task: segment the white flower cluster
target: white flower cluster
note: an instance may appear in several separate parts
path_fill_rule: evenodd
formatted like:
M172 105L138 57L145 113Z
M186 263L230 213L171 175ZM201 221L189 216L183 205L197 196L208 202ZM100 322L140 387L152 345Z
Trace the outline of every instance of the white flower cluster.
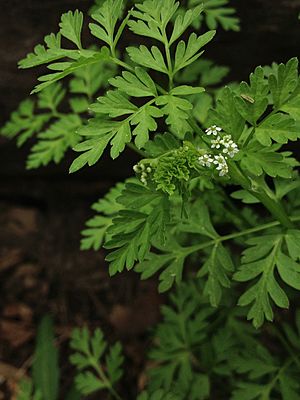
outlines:
M205 131L208 136L212 135L217 136L219 132L223 131L221 130L223 129L215 125L212 126L206 129L206 131Z
M206 167L210 167L214 164L219 172L219 176L225 176L228 172L228 166L226 161L228 157L233 158L239 151L237 144L233 141L231 135L227 135L221 136L222 128L215 125L214 125L205 130L208 136L212 135L217 137L211 140L211 149L219 150L223 154L213 155L208 153L203 155L199 157L199 161L202 166Z
M133 168L134 172L140 174L140 178L141 182L145 185L147 185L147 182L148 174L152 172L152 171L151 167L145 167L145 165L141 163L140 164L134 165Z

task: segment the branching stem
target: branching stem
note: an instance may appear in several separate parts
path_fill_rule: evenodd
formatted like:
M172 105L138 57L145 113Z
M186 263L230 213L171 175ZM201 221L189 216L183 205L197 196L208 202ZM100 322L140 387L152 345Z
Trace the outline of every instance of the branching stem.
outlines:
M280 221L275 221L268 223L264 224L238 232L218 237L212 240L207 241L207 242L185 248L184 251L185 255L187 256L193 253L215 245L220 242L231 240L251 234L272 228L280 225ZM300 221L300 216L293 216L289 218L291 221L296 222Z

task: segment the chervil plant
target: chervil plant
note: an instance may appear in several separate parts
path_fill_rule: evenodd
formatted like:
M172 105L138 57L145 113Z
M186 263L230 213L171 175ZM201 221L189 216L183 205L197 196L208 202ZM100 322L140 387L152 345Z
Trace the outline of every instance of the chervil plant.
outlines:
M227 0L188 0L188 6L172 0L147 0L132 3L120 0L97 1L91 12L90 32L96 41L94 47L85 48L82 42L83 14L77 11L62 15L59 33L46 36L44 45L39 45L19 64L22 69L46 64L51 73L41 76L34 90L38 100L25 100L1 132L8 137L17 136L19 145L35 134L38 138L28 159L28 169L60 161L68 147L78 153L69 169L71 173L100 162L104 151L108 152L114 161L128 146L140 155L140 161L133 167L133 176L117 185L103 198L93 205L96 215L86 223L81 246L83 250L106 248L110 275L133 269L145 279L154 275L159 277L158 291L173 290L171 305L163 307L163 321L157 328L155 345L149 356L155 360L155 367L149 371L149 392L140 395L139 400L231 398L235 400L268 399L299 399L300 345L300 315L296 308L300 287L300 215L298 163L289 144L300 138L300 85L297 59L263 68L257 67L247 82L219 87L228 70L202 58L204 48L212 45L216 27L239 30L239 22ZM76 377L76 387L84 396L98 390L107 390L116 399L122 398L116 387L121 376L121 347L117 344L103 361L105 343L100 330L90 337L87 330L74 332L71 347L77 352L70 359L82 372ZM135 35L123 55L117 46L127 30ZM256 331L245 319L251 320L256 329L275 318L276 322ZM69 98L63 101L67 93L61 81L68 77ZM71 107L69 113L59 111L60 104ZM287 316L280 310L289 308L291 302L293 311Z

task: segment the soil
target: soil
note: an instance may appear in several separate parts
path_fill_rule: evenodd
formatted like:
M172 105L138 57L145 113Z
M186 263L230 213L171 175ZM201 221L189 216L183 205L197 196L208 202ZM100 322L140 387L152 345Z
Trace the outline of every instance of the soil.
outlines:
M142 388L145 382L144 374L149 337L147 333L159 320L159 308L165 297L157 295L157 285L154 279L142 283L134 273L125 273L111 279L108 275L103 252L79 252L80 232L86 219L92 215L89 205L102 195L116 182L129 176L136 157L129 149L113 164L107 157L96 166L70 177L66 171L74 155L69 154L59 166L51 166L31 172L25 171L24 164L29 145L17 150L15 144L0 137L0 291L1 295L0 312L0 399L13 399L19 377L29 371L37 323L44 314L49 313L54 316L57 335L64 359L67 352L67 341L71 327L86 324L92 328L99 326L104 329L110 341L121 340L124 346L127 359L126 376L121 390L128 399L134 398L137 387ZM255 66L268 64L274 61L285 61L299 52L299 36L300 24L297 18L300 7L300 0L266 0L236 1L231 2L237 9L242 22L242 33L219 32L214 45L205 55L220 64L231 66L230 80L244 80ZM91 0L0 0L1 9L0 22L0 126L22 99L27 96L36 81L37 71L17 71L16 63L36 44L41 42L44 35L56 30L60 14L70 9L88 10ZM62 379L62 394L69 383L69 379ZM69 376L66 362L62 362L65 376Z

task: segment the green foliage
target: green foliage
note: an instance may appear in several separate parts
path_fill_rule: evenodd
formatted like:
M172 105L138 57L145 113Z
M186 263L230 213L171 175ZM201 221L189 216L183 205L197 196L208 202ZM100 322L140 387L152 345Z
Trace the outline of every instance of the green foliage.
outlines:
M113 188L102 198L92 205L92 209L98 214L86 222L86 229L81 232L83 237L81 241L81 250L89 250L87 249L99 250L105 240L109 237L107 231L112 222L113 217L119 212L122 207L121 205L117 203L117 199L121 194L122 190L125 188L125 184L119 183Z
M46 36L44 45L39 45L19 64L22 69L45 64L52 73L39 78L41 83L34 89L35 99L23 101L2 130L4 136L17 139L18 145L37 137L26 166L33 168L60 161L69 147L79 154L70 167L70 173L96 164L109 147L111 159L119 157L128 146L141 157L133 167L136 176L118 184L92 207L97 214L86 223L81 244L83 250L105 248L110 275L133 268L144 279L158 275L160 293L173 289L169 303L162 308L163 320L156 329L153 348L149 353L154 365L149 371L149 386L138 396L138 400L199 400L223 398L237 400L292 400L299 397L299 356L300 315L295 300L300 288L300 216L298 161L290 143L299 140L300 112L298 59L292 58L288 63L256 68L246 83L221 85L229 70L202 57L204 47L214 38L216 27L238 31L239 21L227 0L191 0L184 2L154 0L128 1L98 0L92 9L89 29L98 47L84 48L82 38L83 14L78 11L63 13L58 33ZM92 335L84 328L74 330L71 342L73 353L70 359L76 370L75 389L70 390L69 399L105 390L115 399L121 400L116 388L122 376L123 357L119 343L109 347L100 329ZM32 381L23 381L19 399L54 400L59 397L57 357L50 321L46 319L39 331ZM116 48L126 27L132 31L125 56ZM277 321L260 333L244 320L249 319L258 330L266 321ZM210 30L201 34L194 32L204 21ZM291 305L294 325L282 310ZM69 81L66 87L56 81L66 77Z
M38 94L35 100L28 99L23 101L20 105L17 111L13 112L10 119L1 130L1 133L9 139L17 137L17 144L20 146L32 138L36 138L37 142L32 147L26 165L28 169L33 169L47 165L51 162L58 163L62 160L67 150L76 146L81 139L77 131L85 122L90 101L94 97L101 87L105 87L109 78L114 74L114 68L103 63L96 65L91 65L76 72L70 82L69 89L71 96L68 100L69 104L69 113L61 112L60 109L65 109L66 91L60 83L55 83L42 91Z
M191 7L201 4L203 5L203 11L202 18L194 22L194 25L197 29L201 24L204 19L209 29L216 29L219 25L225 30L240 31L240 23L239 18L235 15L236 11L233 7L227 7L232 3L228 0L188 0L188 6Z
M20 383L18 393L17 400L42 400L42 396L40 391L35 391L37 392L32 393L33 389L33 385L31 380L27 379L23 379Z
M29 68L45 64L50 64L46 67L55 72L42 76L38 78L42 83L36 86L32 93L37 93L58 81L76 72L81 69L108 59L109 54L106 48L102 48L99 52L83 49L81 43L81 33L83 21L83 14L77 10L74 12L69 11L61 16L60 29L57 34L50 34L45 37L45 45L38 45L34 48L34 52L29 54L22 60L18 63L20 68ZM61 42L62 36L76 45L76 49L66 49L62 48ZM61 60L67 59L66 62Z
M37 168L41 166L49 164L50 161L54 161L55 163L59 163L63 157L67 149L75 146L79 139L75 132L81 124L81 120L77 114L68 114L55 122L47 129L37 135L38 141L39 142L32 147L32 152L29 157L27 163L27 169Z
M279 307L284 308L289 308L289 301L285 292L278 283L274 273L276 269L282 281L295 289L300 290L300 264L293 260L290 253L288 255L283 252L284 236L280 233L278 234L271 234L260 237L260 236L251 239L246 243L251 246L244 251L241 263L240 270L234 275L234 279L241 282L249 281L254 279L259 278L254 285L249 288L239 299L239 305L246 306L253 303L248 315L248 319L253 319L253 323L257 327L261 326L265 318L270 321L274 319L270 299ZM291 231L288 236L290 242L295 243L299 235L300 231ZM293 257L296 253L292 251Z
M91 23L89 25L90 31L94 36L103 41L109 45L112 50L116 45L114 36L116 24L118 20L121 16L122 10L122 0L109 0L105 2L100 8L96 9L95 13L92 13L92 18L99 24Z
M154 387L161 385L169 392L182 399L208 399L212 398L249 399L263 399L270 400L275 398L290 399L296 399L299 392L299 386L297 375L300 366L299 355L300 313L296 311L296 318L295 329L292 325L284 323L282 327L282 333L275 330L269 333L268 340L273 342L279 340L288 350L287 354L277 351L259 343L257 332L246 323L241 322L240 317L232 307L233 299L227 296L226 301L218 311L218 319L215 318L215 311L208 306L202 293L202 288L194 283L189 282L181 287L171 297L171 305L163 307L164 321L158 326L155 336L155 346L150 355L158 365L149 371L150 377L150 387Z
M105 248L112 250L106 258L110 263L110 274L113 275L118 272L120 272L125 268L128 270L133 268L137 261L142 261L149 252L152 238L158 238L159 242L164 243L166 232L166 228L169 218L169 211L166 196L160 194L152 191L140 184L132 183L127 183L118 200L124 207L112 221L112 224L107 231L111 238L105 244Z
M137 400L178 400L178 397L172 394L164 392L165 391L158 389L160 390L157 390L150 395L146 392L144 392L138 396Z
M54 338L53 323L50 317L44 317L41 322L38 329L36 347L32 368L32 372L33 380L37 389L40 390L43 399L48 400L54 400L58 398L59 378L58 355L58 351L54 344Z
M17 110L13 112L11 116L11 120L7 122L1 131L1 134L9 138L13 138L18 135L17 143L20 147L25 142L33 135L41 130L44 125L50 118L49 114L40 115L34 116L34 103L30 98L21 102Z
M118 382L122 375L122 371L121 367L123 360L121 345L117 343L111 347L107 353L107 343L104 338L103 333L100 329L96 329L93 335L90 335L86 327L82 329L77 329L73 330L70 344L71 348L74 352L70 357L70 362L81 372L76 375L75 380L76 387L81 394L88 395L99 390L108 389L113 395L115 392L113 386ZM106 368L105 372L103 368L103 362L105 362ZM106 357L103 356L106 351Z
M32 379L22 379L19 386L18 400L58 400L59 387L60 371L58 363L58 350L55 345L54 340L55 340L53 322L49 316L44 316L38 327L35 350L33 358L32 369Z

